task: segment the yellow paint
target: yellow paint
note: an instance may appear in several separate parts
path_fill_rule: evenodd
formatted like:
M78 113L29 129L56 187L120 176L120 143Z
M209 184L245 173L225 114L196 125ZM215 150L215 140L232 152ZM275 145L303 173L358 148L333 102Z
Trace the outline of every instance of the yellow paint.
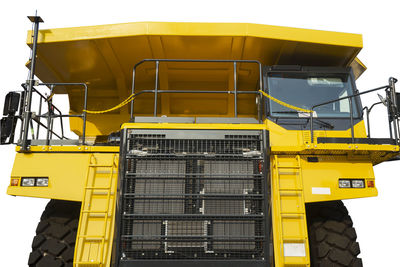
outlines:
M377 196L378 193L376 188L355 188L345 189L339 188L338 183L339 178L348 178L353 179L358 178L371 180L375 181L375 178L371 161L367 158L352 159L345 156L320 155L322 156L318 156L319 162L314 163L307 161L307 156L302 156L302 167L305 201L308 202L315 202L337 200L357 198ZM329 188L330 192L330 195L320 194L313 194L312 188Z
M271 172L272 216L272 226L274 242L274 252L275 266L282 267L294 265L300 267L310 267L310 262L308 238L304 196L303 176L302 159L298 156L280 156L276 155L271 158ZM284 245L290 243L303 244L305 249L304 253L304 257L285 256Z
M140 22L120 24L44 30L39 30L38 59L36 65L36 75L44 82L87 82L89 90L88 110L96 111L108 109L122 102L131 95L132 69L135 64L146 58L192 59L257 60L264 65L288 64L315 65L316 60L326 66L348 67L352 64L362 47L362 37L358 34L354 34L253 24L231 23L184 23L162 22ZM172 63L160 63L160 90L233 90L233 63ZM233 117L233 96L226 94L174 94L159 94L158 109L159 115L174 116L208 116ZM87 115L87 136L107 135L119 129L121 124L129 120L129 110L127 106L119 110L115 110L101 116ZM238 90L258 91L258 64L239 63L237 67ZM154 62L149 62L140 66L136 72L136 92L154 88L155 66ZM81 114L83 109L83 91L81 87L55 87L55 93L67 93L70 101L70 114ZM142 94L135 99L134 112L137 116L152 115L154 103L154 94ZM238 114L242 117L256 117L255 95L238 95ZM82 134L82 118L70 118L70 129L78 135ZM27 44L31 46L31 33L28 32ZM361 69L362 65L356 62Z
M119 153L119 146L57 146L53 145L55 146L31 146L30 149L31 152L69 152L88 153L99 153L103 152L108 153ZM20 145L18 147L17 145L16 150L18 153L21 149Z
M84 267L89 265L93 265L101 267L109 266L111 258L115 220L115 215L117 195L118 169L118 158L117 154L109 154L108 158L101 157L97 157L92 154L87 164L88 166L86 184L84 188L84 192L75 249L74 267Z
M121 128L126 129L130 128L133 129L189 129L208 130L206 129L213 130L221 129L224 130L261 130L265 129L265 124L222 124L218 123L212 124L202 124L180 123L124 123Z
M49 187L34 187L8 186L7 194L12 195L66 200L75 201L82 201L84 187L86 180L86 173L88 166L87 161L93 154L100 160L108 157L113 154L103 153L52 153L46 152L42 153L17 153L11 175L11 179L25 177L49 177Z

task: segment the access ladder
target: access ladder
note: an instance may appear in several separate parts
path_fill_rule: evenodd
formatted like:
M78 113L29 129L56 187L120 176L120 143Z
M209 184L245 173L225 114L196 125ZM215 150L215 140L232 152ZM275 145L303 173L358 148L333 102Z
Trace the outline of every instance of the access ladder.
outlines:
M272 209L273 223L273 230L275 257L275 266L279 267L294 266L310 266L309 250L306 217L304 200L303 181L302 176L301 159L299 155L274 155L272 165L272 197L273 205Z
M82 204L78 230L75 249L74 267L84 267L94 266L101 267L108 266L111 256L112 243L115 212L115 206L118 175L117 173L118 159L117 154L97 155L92 154L89 158L87 175Z

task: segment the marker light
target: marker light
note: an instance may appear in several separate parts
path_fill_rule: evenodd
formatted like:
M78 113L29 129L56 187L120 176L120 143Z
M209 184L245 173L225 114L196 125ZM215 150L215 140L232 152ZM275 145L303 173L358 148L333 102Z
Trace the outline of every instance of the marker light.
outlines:
M374 181L373 180L369 180L368 182L367 180L367 187L370 188L374 188L375 186Z
M36 181L36 186L43 187L47 187L48 185L48 178L37 178Z
M351 181L347 179L339 179L339 188L351 188Z
M22 178L21 186L26 186L31 187L35 185L35 179L33 178Z
M355 188L365 188L365 185L364 180L359 179L357 180L351 180L352 183L352 187Z
M11 179L11 184L9 185L14 186L18 186L19 182L19 179Z

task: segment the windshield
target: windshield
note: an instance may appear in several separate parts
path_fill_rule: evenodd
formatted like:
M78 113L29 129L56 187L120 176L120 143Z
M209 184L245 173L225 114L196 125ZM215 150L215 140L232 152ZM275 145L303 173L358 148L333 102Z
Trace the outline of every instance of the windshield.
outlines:
M315 105L328 101L351 95L353 94L352 84L350 80L349 74L327 74L293 73L270 73L268 77L268 87L270 95L284 102L297 107L305 109L310 109ZM315 108L314 117L336 118L341 117L350 118L350 110L349 99L343 100ZM300 112L283 106L271 100L270 101L270 111L272 116L277 117L309 117L309 113ZM358 117L356 102L353 98L353 116Z

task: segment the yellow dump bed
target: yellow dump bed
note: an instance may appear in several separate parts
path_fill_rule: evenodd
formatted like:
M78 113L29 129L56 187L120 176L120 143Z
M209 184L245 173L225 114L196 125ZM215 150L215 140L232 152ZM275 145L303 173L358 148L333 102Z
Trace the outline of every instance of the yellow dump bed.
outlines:
M365 68L356 58L362 47L362 35L253 24L231 23L182 23L142 22L121 24L41 30L38 37L38 56L36 74L44 82L87 82L89 86L88 110L100 110L114 106L130 95L132 80L132 71L135 64L144 59L194 59L257 60L266 65L284 64L289 65L330 66L353 66L357 78ZM190 63L160 63L159 84L161 90L231 90L233 86L232 79L233 71L232 64ZM165 94L160 98L158 115L175 116L232 116L231 97L224 94L203 94L199 101L199 94ZM118 111L102 115L88 115L87 136L106 135L119 129L120 125L129 120L129 107L127 106ZM242 63L237 66L238 90L258 90L258 70L256 65ZM154 88L155 64L147 62L137 69L136 91ZM83 105L83 92L81 88L60 88L57 93L69 93L71 113L81 113ZM153 115L154 95L144 94L136 99L134 111L136 115ZM238 116L250 117L255 116L257 112L254 108L254 95L243 95L238 98ZM71 118L71 130L80 135L82 126L80 118ZM27 44L31 45L31 33L28 33Z

